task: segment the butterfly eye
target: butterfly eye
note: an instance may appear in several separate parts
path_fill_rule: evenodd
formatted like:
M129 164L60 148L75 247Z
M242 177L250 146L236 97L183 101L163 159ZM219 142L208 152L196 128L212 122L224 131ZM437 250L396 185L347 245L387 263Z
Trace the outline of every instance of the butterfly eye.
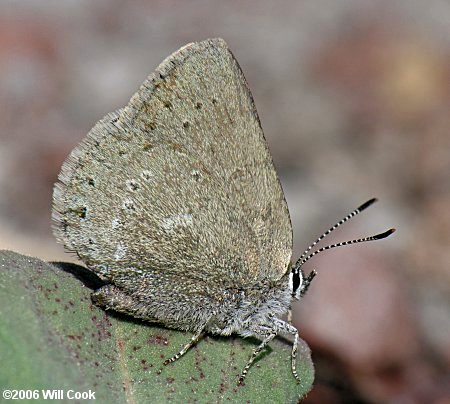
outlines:
M301 270L297 269L294 269L289 275L289 287L292 297L296 299L299 299L301 294L303 279L303 275Z

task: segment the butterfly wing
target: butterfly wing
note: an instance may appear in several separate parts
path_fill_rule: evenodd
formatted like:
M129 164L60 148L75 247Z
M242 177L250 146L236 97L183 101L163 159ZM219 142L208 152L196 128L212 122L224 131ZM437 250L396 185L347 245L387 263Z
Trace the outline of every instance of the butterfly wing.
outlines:
M292 231L287 205L260 124L253 100L240 67L222 39L213 39L185 46L167 58L143 84L126 107L102 118L64 163L55 188L53 216L55 234L68 250L74 251L89 268L113 283L119 273L133 277L156 271L174 276L204 279L209 278L221 285L225 283L245 285L260 279L278 279L287 271L292 251Z

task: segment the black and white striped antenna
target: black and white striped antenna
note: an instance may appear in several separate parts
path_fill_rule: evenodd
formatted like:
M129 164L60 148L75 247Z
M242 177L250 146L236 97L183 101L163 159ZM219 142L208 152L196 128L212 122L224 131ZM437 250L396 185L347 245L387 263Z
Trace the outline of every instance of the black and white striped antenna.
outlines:
M328 245L310 253L311 250L321 241L333 231L346 222L357 215L377 201L377 198L372 198L355 209L325 232L307 248L292 267L292 272L298 272L299 268L314 256L326 250L347 245L355 244L370 241L383 239L391 235L396 230L392 228L384 232L375 235Z

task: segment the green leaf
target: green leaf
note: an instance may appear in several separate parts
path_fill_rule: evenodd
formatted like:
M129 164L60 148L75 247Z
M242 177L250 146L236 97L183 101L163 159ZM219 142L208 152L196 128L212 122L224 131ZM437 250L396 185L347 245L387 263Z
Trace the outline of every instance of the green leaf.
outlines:
M191 334L162 328L124 316L101 310L91 303L90 295L93 289L100 286L100 281L85 268L72 264L52 264L6 251L0 251L0 388L5 389L59 389L64 390L64 402L69 401L66 395L69 390L81 392L92 390L95 394L95 403L120 402L136 403L193 402L266 402L283 403L296 402L311 389L314 371L308 346L300 339L297 364L298 372L302 382L297 384L291 373L290 364L291 342L277 337L250 370L244 386L237 386L237 378L259 341L237 337L205 337L181 359L165 367L161 363L173 355L191 338Z

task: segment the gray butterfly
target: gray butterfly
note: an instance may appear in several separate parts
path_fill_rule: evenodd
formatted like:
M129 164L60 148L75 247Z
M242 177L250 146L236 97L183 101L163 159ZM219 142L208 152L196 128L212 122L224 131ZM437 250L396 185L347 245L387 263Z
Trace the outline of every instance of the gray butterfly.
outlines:
M236 333L244 337L253 336L261 340L239 377L242 382L259 352L279 333L293 334L292 373L298 381L295 362L298 333L295 327L281 318L290 308L293 299L298 299L307 289L316 272L304 276L301 265L317 252L340 245L386 237L392 230L375 236L329 246L307 255L311 248L333 229L371 204L373 199L351 213L312 244L294 265L290 265L292 250L292 229L287 206L261 127L252 96L239 66L222 38L187 45L168 57L142 85L126 107L105 116L73 151L64 163L54 190L53 222L56 238L70 251L75 252L88 268L105 281L106 285L92 295L98 305L179 330L192 331L194 335L189 343L166 363L174 362L206 333L225 335Z

